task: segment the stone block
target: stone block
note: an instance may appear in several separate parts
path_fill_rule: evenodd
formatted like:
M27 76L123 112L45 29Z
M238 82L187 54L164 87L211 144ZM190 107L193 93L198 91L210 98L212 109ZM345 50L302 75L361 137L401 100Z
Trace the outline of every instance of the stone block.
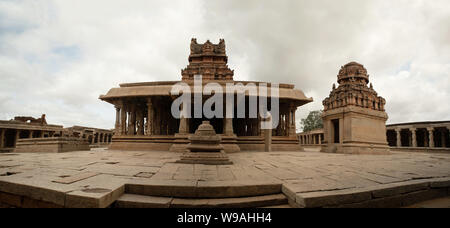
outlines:
M375 198L380 198L392 196L421 190L425 190L429 188L429 184L428 180L418 180L414 181L400 182L398 183L386 184L373 187L374 189L372 192L372 197Z
M355 203L370 200L371 198L371 191L362 191L358 189L353 189L351 190L347 190L325 191L314 192L304 193L297 193L295 202L302 207L307 207L309 208L330 206Z
M409 193L402 196L402 206L407 206L420 202L426 201L432 199L439 198L447 196L447 190L445 189L428 189L430 190L426 190L414 192Z
M450 187L450 178L439 178L430 182L430 187L433 188L446 188Z
M48 202L37 200L32 199L27 197L24 197L23 200L22 208L63 208L63 206L61 205L59 205Z
M170 197L160 197L148 196L129 194L124 194L115 202L114 207L125 208L168 208L172 202L172 198Z
M0 203L6 204L10 206L17 207L22 207L22 205L23 197L18 195L11 194L2 192L0 192Z

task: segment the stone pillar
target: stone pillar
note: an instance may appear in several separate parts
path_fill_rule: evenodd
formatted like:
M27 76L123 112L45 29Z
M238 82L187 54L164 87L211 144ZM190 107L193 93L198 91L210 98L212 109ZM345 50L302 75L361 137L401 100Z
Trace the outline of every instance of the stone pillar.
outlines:
M33 131L31 129L29 132L29 138L33 138Z
M295 119L295 115L296 107L293 105L292 104L289 108L289 136L295 136L296 134Z
M410 146L414 147L417 147L417 143L416 132L416 128L410 128L412 140L412 145Z
M320 134L318 135L319 139L319 145L323 144L322 143L322 135Z
M447 134L446 128L445 128L441 130L441 147L445 148L446 146L446 132Z
M445 138L447 139L450 135L450 127L447 127L447 134L445 134ZM445 140L444 144L445 142L445 147L450 147L450 144L447 144Z
M264 132L265 151L267 152L271 152L272 150L271 143L272 145L272 129L268 128L270 129L265 129L263 130ZM266 121L270 122L272 121L272 117L270 114L267 119L263 119Z
M134 104L132 104L130 111L130 117L129 122L128 135L135 135L136 129L136 105Z
M231 110L227 110L227 104L224 105L225 108L224 113L224 117L223 122L224 120L223 126L224 124L223 130L223 134L229 136L233 135L234 134L233 129L232 118L227 118L227 111L229 111ZM234 108L235 107L228 107L232 109ZM231 111L230 114L231 112L232 114L232 110ZM259 112L258 115L259 117Z
M152 135L153 133L153 124L154 114L152 100L151 98L147 98L147 111L148 109L147 116L147 128L146 135Z
M185 117L187 114L187 109L184 109L183 104L180 106L182 107L182 111L180 113L180 121L179 130L179 134L189 134L189 119Z
M429 146L430 148L434 148L434 140L433 129L432 127L428 127L427 129L429 134Z
M5 140L4 138L5 136L6 129L0 129L0 148L4 148Z
M17 129L16 131L15 140L15 144L17 144L18 139L19 141L20 135L20 130Z
M115 133L118 135L120 135L122 131L121 128L121 106L117 106L116 104L115 108L116 110L116 114L115 129Z
M143 135L144 133L144 114L142 110L138 109L137 108L136 113L137 121L136 119L137 126L137 130L136 134L139 135Z
M402 146L401 143L401 133L400 135L401 129L395 129L396 133L396 141L397 141L396 145L397 147L401 147Z
M122 104L121 109L120 118L121 116L120 131L120 135L126 135L127 133L127 115L126 108L124 104Z

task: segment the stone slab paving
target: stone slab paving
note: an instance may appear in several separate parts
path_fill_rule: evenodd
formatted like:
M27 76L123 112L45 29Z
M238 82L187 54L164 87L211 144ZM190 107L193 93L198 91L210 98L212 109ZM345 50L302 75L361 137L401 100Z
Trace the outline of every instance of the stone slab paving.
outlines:
M201 186L236 185L252 183L277 183L282 184L283 193L296 205L300 207L342 205L362 202L376 198L390 197L415 191L419 191L437 186L447 192L450 187L450 154L433 154L396 152L391 155L353 155L320 153L311 151L303 152L249 152L228 154L234 165L207 165L174 163L180 158L180 153L168 152L113 151L99 148L88 151L73 152L56 154L52 153L28 153L20 154L10 153L0 154L0 192L28 197L66 207L107 207L125 192L125 184L141 183L159 183L171 185Z

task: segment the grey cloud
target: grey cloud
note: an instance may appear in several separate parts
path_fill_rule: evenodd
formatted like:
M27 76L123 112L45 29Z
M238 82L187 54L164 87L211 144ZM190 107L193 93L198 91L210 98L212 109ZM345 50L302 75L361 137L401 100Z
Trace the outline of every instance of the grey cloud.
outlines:
M226 40L230 68L235 69L235 79L291 83L314 98L314 102L299 108L296 115L298 119L306 116L309 111L323 108L321 102L329 93L341 65L351 61L358 61L365 65L376 90L387 99L387 109L390 123L412 121L450 119L448 101L450 97L450 7L446 0L426 1L359 1L355 0L333 1L181 1L8 1L0 3L0 118L4 119L19 115L39 115L46 112L50 122L67 125L78 124L109 128L113 127L114 113L112 106L99 100L98 96L121 83L160 80L179 80L180 69L186 67L190 39L196 36L200 42L209 39L216 43L220 37Z

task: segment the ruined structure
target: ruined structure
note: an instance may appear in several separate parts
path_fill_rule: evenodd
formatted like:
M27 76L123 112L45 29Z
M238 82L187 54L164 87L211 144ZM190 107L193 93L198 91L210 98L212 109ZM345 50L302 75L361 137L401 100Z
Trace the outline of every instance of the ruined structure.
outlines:
M73 137L59 136L61 137L34 138L29 138L19 139L16 144L16 148L14 150L15 153L57 153L77 151L89 151L90 149L89 143L84 139Z
M64 131L63 126L47 124L45 117L45 113L40 118L36 119L32 117L16 117L12 120L7 121L3 120L0 120L0 152L12 152L16 146L18 140L20 139L39 138L43 138L61 136Z
M189 135L193 133L204 120L209 120L216 133L222 137L221 142L226 152L247 151L264 151L264 139L259 118L237 118L236 114L231 118L183 118L176 118L171 115L171 103L179 96L171 96L171 87L180 81L163 81L161 82L150 82L121 84L119 88L112 88L106 95L102 95L98 98L114 105L116 109L115 133L110 148L124 150L145 150L164 151L168 150L184 152L189 142ZM226 92L225 87L227 83L240 84L244 87L253 84L260 87L259 82L233 81L234 71L230 69L227 64L228 59L225 48L225 41L221 40L217 45L207 41L203 44L197 43L196 39L192 39L190 48L189 63L187 67L181 70L181 81L190 86L193 92L194 76L202 75L202 86L213 81L223 88L224 111L226 106ZM279 84L279 99L280 111L279 116L275 116L279 121L278 127L272 131L272 149L278 151L294 151L300 149L295 130L295 112L298 107L310 102L313 98L307 98L302 91L295 89L293 84ZM253 95L246 91L245 96L245 110L249 109L249 97L255 97L260 99L260 95ZM203 103L211 95L203 95ZM238 109L235 102L233 109ZM267 87L271 87L271 83L267 83ZM232 96L236 96L235 90ZM272 96L268 91L268 97Z
M355 62L351 62L340 68L338 76L338 88L333 84L332 90L329 96L323 100L324 111L322 115L324 126L324 138L322 150L324 152L360 154L384 154L389 153L389 149L386 138L386 128L385 124L388 117L384 109L385 99L379 96L373 88L372 83L368 87L369 80L369 76L363 65Z
M388 143L392 150L400 150L408 149L408 151L427 152L439 152L450 153L450 121L430 121L426 122L399 123L387 125L387 132L386 132Z
M303 146L310 146L312 145L317 146L322 145L323 140L324 138L324 134L323 129L316 129L311 131L299 133L297 134L299 138L299 143Z
M79 126L72 126L74 127L65 128L65 135L82 139L87 140L87 141L91 147L97 147L106 146L110 144L111 143L114 132L113 130L102 129L89 127Z

